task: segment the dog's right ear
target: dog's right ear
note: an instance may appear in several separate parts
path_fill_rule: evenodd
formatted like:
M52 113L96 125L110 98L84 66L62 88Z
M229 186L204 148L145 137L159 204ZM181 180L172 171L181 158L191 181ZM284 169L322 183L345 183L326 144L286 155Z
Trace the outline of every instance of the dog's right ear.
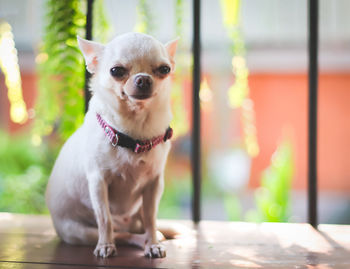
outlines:
M91 73L95 73L97 69L98 60L101 56L103 52L105 46L101 44L96 42L90 41L83 39L78 36L77 35L78 45L79 47L82 52L85 59L86 65L87 70Z

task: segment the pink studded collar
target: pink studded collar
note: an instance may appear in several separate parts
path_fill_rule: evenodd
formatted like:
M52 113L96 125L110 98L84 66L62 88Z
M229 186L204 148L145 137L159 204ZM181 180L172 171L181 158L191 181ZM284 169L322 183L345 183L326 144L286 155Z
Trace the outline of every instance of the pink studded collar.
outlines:
M102 118L100 114L96 113L97 119L100 125L103 129L105 134L110 141L111 145L114 147L118 146L128 148L136 153L140 153L149 151L156 146L161 143L166 141L172 137L174 131L169 126L164 134L149 140L136 140L127 135L116 130L112 127L104 120Z

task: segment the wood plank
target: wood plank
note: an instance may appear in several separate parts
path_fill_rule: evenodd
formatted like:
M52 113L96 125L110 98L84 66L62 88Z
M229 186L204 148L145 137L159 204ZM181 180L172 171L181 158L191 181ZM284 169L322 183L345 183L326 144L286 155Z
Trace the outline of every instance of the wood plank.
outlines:
M36 263L14 262L1 262L0 260L0 268L7 269L73 269L71 268L78 269L85 269L88 267L84 266L74 265L56 264L48 263L50 264ZM114 268L112 267L97 267L93 266L95 267L89 267L92 268L107 269ZM115 268L117 268L117 267L113 267Z
M350 268L350 226L332 225L320 225L320 231L315 230L307 224L267 223L260 224L237 222L225 222L203 221L196 227L189 221L169 221L188 228L191 232L180 238L163 242L167 249L167 257L163 259L154 259L144 258L142 250L132 247L118 246L118 256L107 259L96 258L92 253L94 247L68 245L60 241L55 234L49 216L37 216L11 215L0 213L0 264L0 268L46 268L44 264L52 266L77 268L81 267L100 266L99 268L215 268L317 268ZM23 267L18 267L17 263L27 262Z

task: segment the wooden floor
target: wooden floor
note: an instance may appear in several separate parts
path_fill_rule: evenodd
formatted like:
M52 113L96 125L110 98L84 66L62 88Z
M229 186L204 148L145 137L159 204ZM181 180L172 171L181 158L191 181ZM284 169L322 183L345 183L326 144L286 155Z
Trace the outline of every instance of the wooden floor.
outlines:
M143 256L142 250L130 247L118 247L118 256L106 259L96 258L92 253L94 247L73 246L62 243L55 234L49 216L29 216L0 213L0 268L25 268L36 269L53 268L62 269L73 268L77 269L86 268L281 268L350 268L350 226L320 225L318 232L306 224L285 224L267 223L259 224L232 222L222 222L202 221L198 227L187 221L171 221L175 223L188 227L191 232L181 238L167 241L163 243L167 248L167 257L163 259L150 259Z

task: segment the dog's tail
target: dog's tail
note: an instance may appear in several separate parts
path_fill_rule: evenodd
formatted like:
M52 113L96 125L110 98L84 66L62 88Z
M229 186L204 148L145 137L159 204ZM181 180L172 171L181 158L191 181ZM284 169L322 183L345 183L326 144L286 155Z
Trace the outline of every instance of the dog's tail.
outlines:
M189 225L189 223L185 221L177 222L166 220L158 220L157 223L157 228L159 232L163 235L163 240L168 239L175 239L189 234L193 232Z

